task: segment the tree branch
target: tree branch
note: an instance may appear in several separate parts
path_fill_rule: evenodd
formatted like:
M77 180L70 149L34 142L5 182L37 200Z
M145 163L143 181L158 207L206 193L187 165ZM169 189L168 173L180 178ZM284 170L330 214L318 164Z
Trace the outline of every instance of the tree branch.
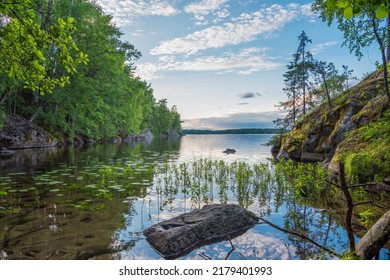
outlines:
M338 185L328 180L325 180L326 182L340 189L342 188Z
M384 207L376 203L372 200L368 201L360 202L354 204L353 206L355 207L359 205L370 204L371 204L380 208L384 208Z
M259 218L260 220L276 229L289 234L297 236L305 240L306 240L322 249L323 250L334 256L341 258L341 255L330 249L318 243L312 239L298 232L293 231L283 228L280 227L260 217Z
M374 186L378 184L379 183L372 182L369 182L365 183L352 185L348 187L349 189L352 188L365 187L370 186Z

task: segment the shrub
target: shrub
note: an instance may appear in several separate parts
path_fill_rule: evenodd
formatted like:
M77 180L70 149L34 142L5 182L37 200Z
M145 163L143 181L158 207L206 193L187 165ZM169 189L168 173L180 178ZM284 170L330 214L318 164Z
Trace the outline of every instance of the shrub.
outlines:
M383 174L385 167L380 157L376 153L372 154L362 153L348 153L345 158L345 169L347 177L353 182L357 183L357 182L361 183L380 180L383 178Z

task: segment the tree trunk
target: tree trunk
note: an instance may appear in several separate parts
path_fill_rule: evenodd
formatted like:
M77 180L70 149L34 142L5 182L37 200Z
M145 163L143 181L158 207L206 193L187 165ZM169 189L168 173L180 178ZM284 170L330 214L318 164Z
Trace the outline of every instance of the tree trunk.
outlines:
M8 88L6 88L0 98L0 105L3 105L5 101L9 91L8 92Z
M302 77L303 95L303 115L306 115L306 88L305 83L306 85L305 64L305 49L303 49L303 55L302 53L303 58L302 65Z
M346 228L349 241L350 251L351 253L355 251L355 243L353 231L352 226L352 218L353 210L354 206L353 201L346 182L344 167L344 163L340 163L339 165L340 173L340 186L342 191L343 191L347 204L347 209L345 223L346 221Z
M389 11L387 18L386 26L387 28L387 36L386 53L386 61L388 62L390 59L390 13Z
M43 108L39 107L38 108L32 116L30 117L29 122L30 123L34 122L34 121L38 114L41 110Z
M324 74L323 76L323 81L325 88L325 90L326 94L329 107L330 109L332 106L332 105L329 91L325 76Z
M386 96L387 94L389 105L390 103L390 95L388 79L388 73L386 56L385 49L385 45L378 32L378 28L375 14L373 14L372 17L372 21L374 34L379 45L381 53L384 78L384 85Z
M296 97L295 88L293 88L293 126L295 126L296 118Z
M375 257L379 252L382 247L389 241L390 237L390 210L385 213L359 241L356 247L356 253L360 258L365 259L371 259Z

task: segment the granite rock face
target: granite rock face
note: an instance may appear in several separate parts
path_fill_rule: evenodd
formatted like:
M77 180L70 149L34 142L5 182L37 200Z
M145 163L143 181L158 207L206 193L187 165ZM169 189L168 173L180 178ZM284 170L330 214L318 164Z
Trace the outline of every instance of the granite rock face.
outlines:
M167 259L174 259L187 254L199 247L217 242L234 238L244 233L250 228L259 222L256 215L240 206L231 204L215 204L213 205L205 205L202 209L182 214L174 218L154 225L143 231L150 245L163 257Z
M342 152L340 147L353 145L347 137L348 133L357 129L364 125L380 119L384 112L389 106L389 102L386 95L378 94L378 90L382 85L382 73L377 71L372 74L356 86L346 91L337 98L334 99L331 107L327 104L321 104L304 118L287 134L283 138L280 145L274 147L274 151L278 150L277 159L291 159L299 161L319 162L323 161L330 162Z
M37 125L19 116L15 115L11 115L7 117L5 125L0 132L0 148L4 147L8 149L17 149L38 148L51 147L56 145L57 143L56 139L50 134L46 131Z

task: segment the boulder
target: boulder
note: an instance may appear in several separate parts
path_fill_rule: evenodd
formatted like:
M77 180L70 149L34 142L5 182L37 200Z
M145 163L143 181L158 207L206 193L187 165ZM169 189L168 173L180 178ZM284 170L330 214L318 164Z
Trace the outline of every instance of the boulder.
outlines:
M273 145L271 149L271 153L274 158L276 158L280 151L280 145Z
M302 152L301 161L304 162L320 162L324 161L325 158L323 154L317 153Z
M166 259L174 259L187 254L197 248L206 245L225 240L229 240L242 234L259 222L256 215L238 205L228 204L205 205L202 209L182 214L177 217L171 219L154 225L144 231L147 240L154 250Z
M137 142L141 142L145 141L146 142L150 142L152 141L154 137L153 133L149 130L146 130L140 134L131 133L127 136L123 138L123 142L132 142L130 143Z
M0 132L0 147L5 147L9 149L41 148L55 146L57 143L56 139L46 131L37 125L19 116L15 115L9 115L6 120L5 125Z

